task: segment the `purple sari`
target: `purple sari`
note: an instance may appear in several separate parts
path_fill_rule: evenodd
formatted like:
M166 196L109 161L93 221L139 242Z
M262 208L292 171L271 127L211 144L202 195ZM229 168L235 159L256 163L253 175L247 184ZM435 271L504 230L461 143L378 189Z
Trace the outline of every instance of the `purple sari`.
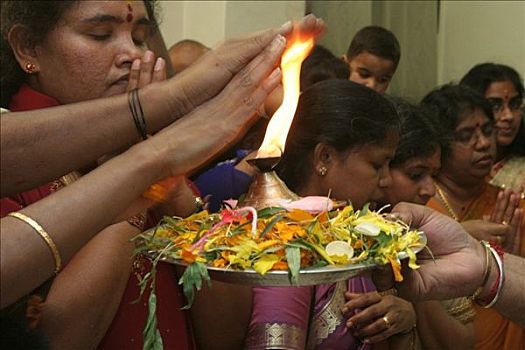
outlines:
M348 290L355 293L365 293L376 289L370 279L363 277L357 277L334 284L325 284L312 287L288 288L254 288L253 308L246 347L251 350L268 349L280 349L301 350L305 349L360 350L369 350L371 345L362 343L349 332L346 326L346 319L342 314L341 310L345 303L344 292Z

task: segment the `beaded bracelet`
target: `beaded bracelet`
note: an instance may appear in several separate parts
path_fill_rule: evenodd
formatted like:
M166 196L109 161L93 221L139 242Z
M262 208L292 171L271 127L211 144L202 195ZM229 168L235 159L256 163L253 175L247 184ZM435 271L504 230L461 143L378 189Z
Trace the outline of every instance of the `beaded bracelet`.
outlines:
M55 243L49 235L43 228L40 224L39 224L33 219L19 212L10 212L7 216L13 217L18 219L24 222L33 228L40 236L45 242L51 251L55 262L55 268L54 273L57 274L60 270L62 265L61 258L59 251Z

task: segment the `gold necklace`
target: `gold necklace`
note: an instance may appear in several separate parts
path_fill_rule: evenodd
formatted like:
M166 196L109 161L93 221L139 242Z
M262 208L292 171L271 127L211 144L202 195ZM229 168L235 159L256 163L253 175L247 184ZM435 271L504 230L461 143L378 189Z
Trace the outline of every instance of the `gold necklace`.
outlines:
M442 202L452 218L455 220L459 222L459 217L453 209L449 203L443 191L440 187L435 181L434 184L438 195Z

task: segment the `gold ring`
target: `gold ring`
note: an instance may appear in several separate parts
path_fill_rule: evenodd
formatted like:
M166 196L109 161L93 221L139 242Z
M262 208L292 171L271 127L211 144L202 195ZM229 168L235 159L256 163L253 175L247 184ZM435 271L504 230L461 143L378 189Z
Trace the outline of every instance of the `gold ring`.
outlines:
M391 327L391 325L388 319L387 315L386 315L382 317L382 319L384 322L387 329Z
M500 236L496 236L496 241L500 246L502 242L502 237Z

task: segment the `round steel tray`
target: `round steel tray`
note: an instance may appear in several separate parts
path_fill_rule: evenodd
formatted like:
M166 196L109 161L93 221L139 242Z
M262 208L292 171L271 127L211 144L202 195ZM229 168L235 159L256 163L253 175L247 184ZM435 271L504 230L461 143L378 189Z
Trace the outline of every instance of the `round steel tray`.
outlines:
M335 282L345 280L354 277L374 268L380 266L375 263L357 263L346 265L329 265L322 267L301 269L299 272L298 284L292 285L290 280L288 271L281 270L269 271L263 276L259 274L253 269L248 269L243 271L226 268L207 267L210 279L235 284L240 284L264 286L301 286L316 285ZM426 235L420 231L420 240L421 244L412 249L417 253L423 249L427 242ZM187 264L180 260L164 257L159 260L184 267ZM402 252L397 257L402 260L408 257L406 253ZM156 257L159 253L151 250L148 254L152 257Z

